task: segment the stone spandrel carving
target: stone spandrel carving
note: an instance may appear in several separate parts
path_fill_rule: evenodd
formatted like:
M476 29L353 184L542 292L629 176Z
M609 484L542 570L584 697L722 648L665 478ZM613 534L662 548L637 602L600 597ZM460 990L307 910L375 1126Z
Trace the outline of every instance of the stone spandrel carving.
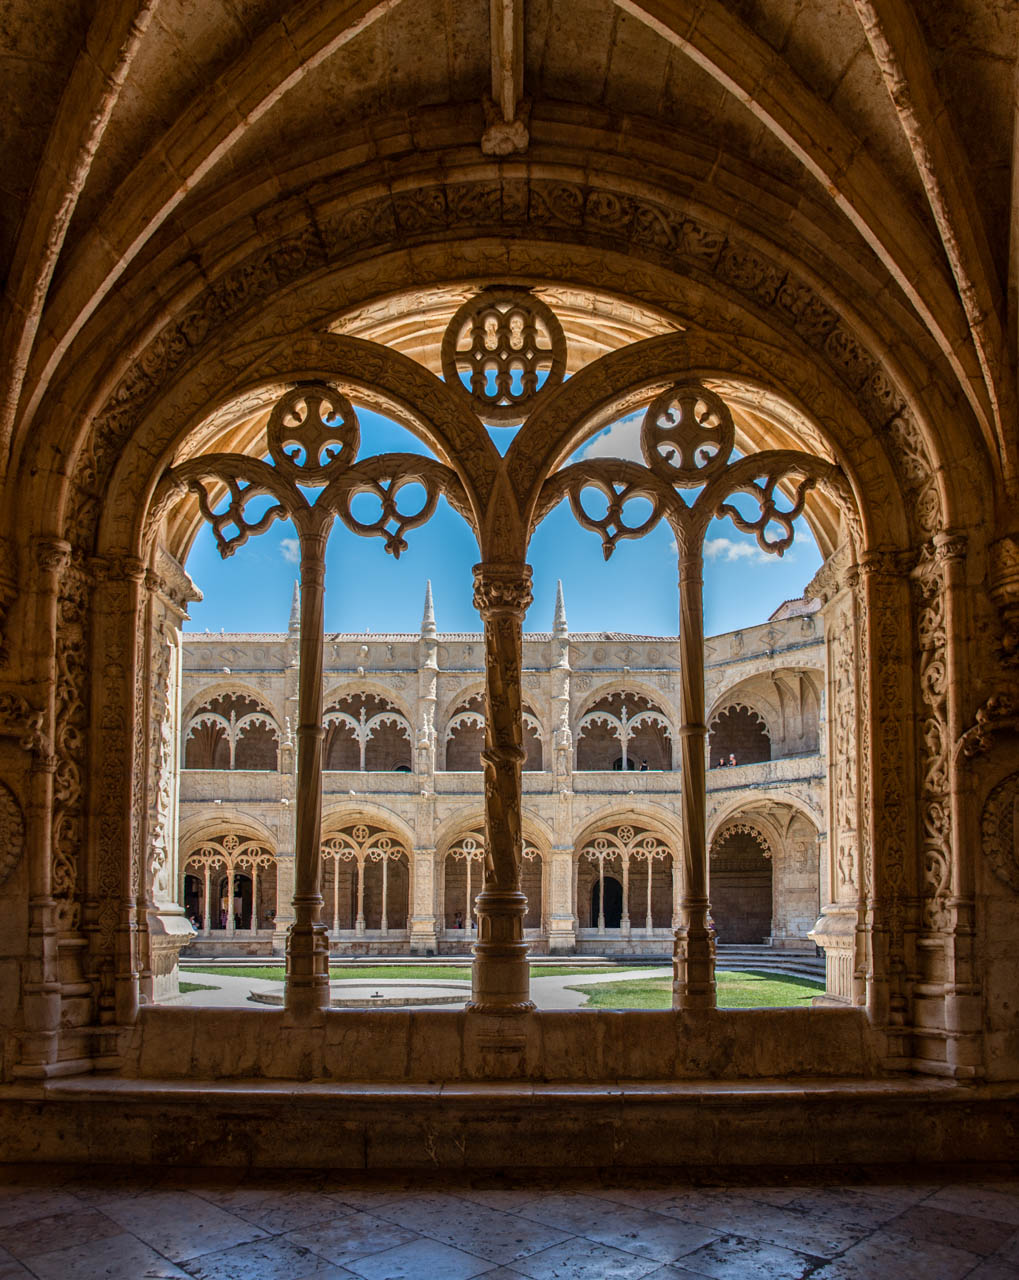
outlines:
M992 789L984 805L981 822L982 851L994 875L1015 892L1019 894L1019 772L1010 775Z
M4 884L20 861L24 851L25 839L25 825L21 808L13 793L4 783L0 782L0 887Z

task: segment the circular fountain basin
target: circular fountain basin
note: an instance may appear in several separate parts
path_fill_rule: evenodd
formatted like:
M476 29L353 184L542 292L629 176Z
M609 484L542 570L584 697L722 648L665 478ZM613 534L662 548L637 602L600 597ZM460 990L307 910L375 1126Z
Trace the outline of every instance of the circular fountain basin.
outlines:
M466 982L417 981L405 980L380 980L374 981L353 980L349 981L334 981L330 983L330 1006L334 1008L382 1008L465 1003L470 998L470 984ZM247 999L257 1003L280 1006L284 1003L284 993L252 991Z

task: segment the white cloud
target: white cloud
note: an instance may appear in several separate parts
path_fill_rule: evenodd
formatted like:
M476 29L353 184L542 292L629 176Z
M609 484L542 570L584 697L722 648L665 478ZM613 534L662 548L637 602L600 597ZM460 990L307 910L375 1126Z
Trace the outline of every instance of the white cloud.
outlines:
M637 414L623 419L615 423L605 431L593 438L584 448L581 456L585 459L608 457L643 462L643 457L640 447L640 437L643 414Z
M295 538L283 538L280 543L280 549L284 559L291 563L297 564L300 559L300 547L299 540Z
M707 540L704 544L704 554L707 559L725 562L737 562L743 560L756 564L776 564L780 558L773 553L767 553L754 543L738 541L723 537ZM787 552L784 558L787 564L793 557Z

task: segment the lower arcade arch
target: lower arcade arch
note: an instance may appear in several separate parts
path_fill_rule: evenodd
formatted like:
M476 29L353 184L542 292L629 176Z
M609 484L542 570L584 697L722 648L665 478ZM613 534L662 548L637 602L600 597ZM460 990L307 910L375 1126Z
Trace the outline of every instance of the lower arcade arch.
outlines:
M217 932L222 936L231 936L240 932L251 934L274 927L277 912L278 870L276 853L260 839L250 839L229 830L192 843L181 862L181 900L186 915L199 937L209 937Z
M575 896L580 938L604 938L614 935L621 939L640 937L648 941L660 938L659 949L668 949L667 939L675 926L679 881L673 845L658 831L636 820L603 823L579 841L575 853Z
M477 827L457 836L448 842L441 857L441 891L440 930L447 944L453 948L459 943L466 947L477 938L477 922L476 901L483 884L485 849L484 829ZM526 900L524 931L532 937L544 931L545 869L548 861L536 843L526 837L523 841L520 886Z
M411 855L403 840L390 829L364 820L328 829L323 836L321 850L322 893L324 904L323 917L334 941L375 937L380 939L399 938L408 928Z

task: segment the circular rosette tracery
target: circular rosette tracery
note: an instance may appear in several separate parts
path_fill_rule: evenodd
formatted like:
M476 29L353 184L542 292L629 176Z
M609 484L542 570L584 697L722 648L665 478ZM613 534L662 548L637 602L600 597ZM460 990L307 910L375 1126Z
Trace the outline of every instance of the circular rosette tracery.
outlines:
M560 385L565 372L566 342L562 328L552 309L526 291L509 290L484 291L459 308L445 331L441 352L443 375L447 385L469 397L473 409L484 422L493 425L518 424L531 412L538 397Z
M425 524L435 511L439 496L445 493L456 510L466 508L466 498L455 474L441 463L412 454L387 454L367 459L343 474L332 483L322 499L323 503L336 512L349 529L362 536L381 536L384 540L385 550L398 559L408 545L403 533ZM412 486L418 486L423 493L409 511L405 505L401 510L400 493ZM366 494L377 505L369 512L355 513L353 507L355 500Z
M735 429L731 412L720 396L698 384L673 386L657 397L646 412L641 431L641 448L648 466L666 482L681 487L691 487L705 483L726 465L734 445Z
M354 462L360 443L360 430L357 416L349 399L327 384L316 383L298 386L285 394L276 404L270 416L267 428L268 449L275 465L297 483L312 485L324 484Z

